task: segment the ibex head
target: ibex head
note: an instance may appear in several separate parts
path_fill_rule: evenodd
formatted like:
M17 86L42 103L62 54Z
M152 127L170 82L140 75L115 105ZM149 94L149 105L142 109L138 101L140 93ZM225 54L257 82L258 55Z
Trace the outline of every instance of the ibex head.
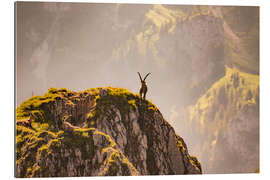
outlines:
M145 81L148 76L149 75L152 73L148 73L144 78L145 79L142 79L140 73L138 71L138 74L140 78L142 84L146 84L146 82Z

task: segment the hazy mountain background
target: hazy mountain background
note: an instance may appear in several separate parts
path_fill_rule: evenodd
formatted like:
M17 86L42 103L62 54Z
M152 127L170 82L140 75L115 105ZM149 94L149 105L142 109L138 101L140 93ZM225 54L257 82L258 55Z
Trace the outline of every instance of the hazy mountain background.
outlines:
M189 148L190 153L197 156L202 165L203 173L226 173L255 172L259 167L259 7L225 6L196 6L162 5L101 4L79 3L54 3L16 2L16 9L17 44L16 79L17 106L33 95L41 95L46 92L49 87L66 88L73 90L84 90L90 87L109 86L123 87L137 93L140 87L138 71L143 74L152 73L147 79L149 91L146 97L156 104L164 116L174 127L177 133L183 137Z

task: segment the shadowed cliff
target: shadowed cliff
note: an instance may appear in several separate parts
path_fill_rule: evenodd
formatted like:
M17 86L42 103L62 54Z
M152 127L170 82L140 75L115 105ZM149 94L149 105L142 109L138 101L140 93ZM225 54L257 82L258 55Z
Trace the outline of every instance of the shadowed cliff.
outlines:
M141 101L138 95L132 93L125 89L108 87L104 88L89 89L82 92L75 92L65 89L56 89L52 88L43 96L34 96L21 104L16 110L16 163L17 171L16 177L48 177L71 176L100 176L129 175L192 174L201 174L201 166L196 157L190 156L186 145L182 138L176 134L173 128L164 118L156 106L148 101Z

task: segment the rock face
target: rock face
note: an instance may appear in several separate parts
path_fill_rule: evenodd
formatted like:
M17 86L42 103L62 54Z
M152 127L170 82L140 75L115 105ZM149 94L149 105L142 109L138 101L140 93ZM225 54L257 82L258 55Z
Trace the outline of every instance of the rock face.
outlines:
M81 176L150 175L196 174L202 174L200 164L196 158L189 155L186 144L180 136L176 135L174 129L164 119L155 105L148 101L141 101L138 95L133 94L124 89L114 88L106 88L90 89L79 93L70 91L65 89L51 89L43 96L34 96L23 103L16 110L17 129L16 142L16 166L17 168L16 177L50 177Z

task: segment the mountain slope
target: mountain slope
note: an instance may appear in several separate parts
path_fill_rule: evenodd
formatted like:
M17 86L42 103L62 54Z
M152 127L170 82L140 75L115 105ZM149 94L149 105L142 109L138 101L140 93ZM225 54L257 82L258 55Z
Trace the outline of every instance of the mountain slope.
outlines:
M196 153L204 165L204 171L211 173L229 173L254 172L259 166L259 76L246 73L236 69L232 69L227 67L225 76L215 83L209 88L205 94L198 99L196 103L188 107L187 111L182 111L183 128L186 130L187 134L183 134L188 141L194 143L194 141L190 140L196 138L196 143L192 150Z
M71 176L136 175L173 174L201 174L201 168L200 164L196 158L189 155L186 144L180 136L176 135L174 130L164 119L155 105L148 101L140 101L139 96L131 93L123 88L103 88L91 89L81 92L75 92L64 89L51 89L43 96L35 96L22 103L16 110L17 133L16 136L16 153L17 177L48 177Z

